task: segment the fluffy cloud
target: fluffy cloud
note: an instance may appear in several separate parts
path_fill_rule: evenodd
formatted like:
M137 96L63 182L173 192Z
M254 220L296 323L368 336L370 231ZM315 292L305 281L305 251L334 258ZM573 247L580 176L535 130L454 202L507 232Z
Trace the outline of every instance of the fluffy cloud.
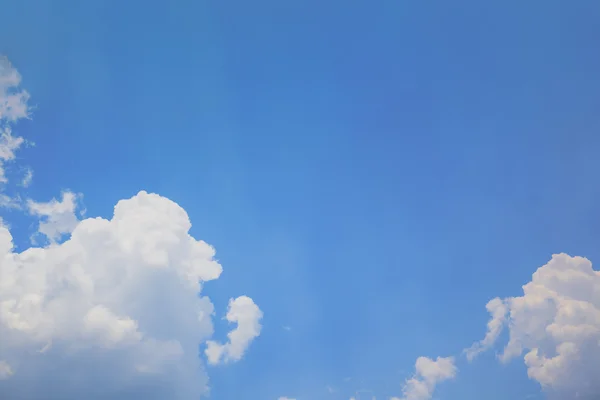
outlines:
M403 395L401 399L397 398L393 398L390 400L428 400L432 398L435 389L438 384L444 381L455 377L457 370L453 357L439 357L435 360L425 357L419 357L416 362L415 367L415 372L414 376L406 381L403 390Z
M208 380L200 355L200 346L212 336L214 309L209 298L201 296L202 284L220 277L223 267L214 259L215 251L210 245L189 235L191 225L187 213L174 202L158 195L142 191L132 198L119 201L110 220L99 218L78 219L77 210L81 196L63 191L61 200L53 199L48 202L26 201L0 193L0 207L26 210L39 220L38 233L49 239L47 247L33 247L19 253L14 250L13 239L7 224L0 217L0 398L55 399L103 399L108 398L191 399L206 393ZM28 93L19 88L21 77L6 58L0 57L0 183L7 184L4 165L15 158L15 153L25 141L12 133L12 123L29 116ZM249 297L243 296L231 302L227 318L239 326L230 334L230 342L222 346L221 355L234 362L242 357L252 339L259 334L261 311ZM27 187L31 182L32 172L28 168L20 185Z
M77 210L82 196L66 191L59 200L53 199L48 202L22 201L19 195L11 197L0 191L0 207L25 210L39 220L38 233L48 239L47 247L33 247L19 253L14 250L13 239L7 224L0 218L0 398L55 399L103 399L108 398L191 399L206 393L208 379L200 355L200 348L213 334L212 318L215 313L210 299L200 295L203 283L219 278L223 267L214 259L215 251L210 245L189 235L191 225L187 213L174 202L158 195L142 191L132 198L117 202L112 219L94 218L79 220ZM7 163L15 160L17 151L26 142L13 134L13 123L30 115L29 94L20 88L21 76L6 57L0 57L0 182L3 190L8 181L5 172ZM241 359L253 339L260 334L262 312L250 297L242 296L230 302L227 319L238 324L223 346L210 341L211 354L219 361L236 361ZM27 187L32 183L33 171L27 168L18 186Z
M214 341L208 341L205 353L210 364L226 363L232 361L238 361L242 356L251 342L260 334L261 328L260 322L262 315L261 311L251 298L246 296L242 296L235 299L230 300L226 319L231 323L237 323L237 327L228 333L228 342L224 344L220 344Z
M594 270L590 261L581 257L572 257L566 254L555 254L547 264L541 267L534 273L530 282L523 286L523 296L492 300L498 307L487 308L493 314L484 345L477 348L486 348L491 346L492 340L497 338L498 325L507 325L509 330L509 341L499 359L505 362L524 354L524 361L528 369L529 377L539 382L551 397L563 398L595 399L600 397L600 377L598 366L600 362L600 272ZM502 317L500 311L505 306L507 311L507 318Z
M199 296L202 283L219 278L223 267L214 259L215 252L212 247L188 234L191 225L186 212L175 203L163 197L142 191L132 198L117 203L112 219L93 218L77 221L68 240L43 248L32 248L15 254L10 233L5 227L0 227L0 358L0 375L13 375L0 386L0 397L42 399L54 394L58 398L89 398L126 395L136 388L153 388L142 395L146 398L195 398L206 391L207 379L198 356L199 344L211 337L213 306L208 298ZM260 332L260 310L249 297L243 296L231 301L227 318L238 323L238 327L229 334L230 342L223 346L222 355L229 360L240 360L250 341ZM67 210L71 213L72 198L65 195L62 202L36 203L32 206L38 214L47 216ZM62 229L50 229L49 236Z

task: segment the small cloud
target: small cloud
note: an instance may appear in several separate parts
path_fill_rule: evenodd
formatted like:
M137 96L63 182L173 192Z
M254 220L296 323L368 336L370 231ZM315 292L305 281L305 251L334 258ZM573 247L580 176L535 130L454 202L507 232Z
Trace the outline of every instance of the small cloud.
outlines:
M5 171L5 163L15 160L15 153L21 146L24 142L24 138L13 136L10 127L4 127L0 126L0 183L7 183L8 181ZM0 122L2 122L1 118Z
M226 317L227 320L232 323L237 323L237 327L228 333L228 342L223 345L211 340L207 341L207 347L205 351L209 364L213 364L225 363L231 361L239 361L252 341L260 334L262 327L260 323L263 313L250 297L245 296L241 296L230 300Z
M18 210L23 208L22 202L20 197L19 196L13 197L3 194L0 193L0 208L11 209L13 209Z
M25 173L20 184L20 186L24 187L25 188L29 187L31 185L33 177L33 170L30 168L26 168Z
M457 372L453 357L439 357L435 360L425 357L419 357L415 364L415 375L411 378L406 380L403 391L403 398L392 398L392 400L427 400L431 399L437 384L446 380L454 378Z
M15 122L20 119L29 117L30 110L28 102L30 96L28 92L20 88L21 80L21 76L8 59L6 56L0 56L0 120L4 120L8 122Z
M29 117L30 112L30 108L28 104L29 96L28 92L20 88L21 76L5 56L0 56L0 183L6 183L7 179L5 173L5 163L14 160L16 151L26 142L22 137L14 136L9 125L21 119Z
M48 202L36 202L32 200L27 200L27 207L30 214L41 218L38 228L38 232L46 236L49 241L53 243L57 241L65 234L70 234L79 222L76 213L78 206L78 200L80 196L71 192L66 191L62 193L62 200L60 201L53 199Z
M496 341L501 333L506 322L507 316L509 310L507 305L503 300L496 298L487 303L486 308L491 315L491 317L487 325L487 332L484 338L478 342L474 343L470 348L463 350L468 360L471 361L481 353L490 348Z
M291 331L293 329L289 326L283 326L282 329L287 331Z

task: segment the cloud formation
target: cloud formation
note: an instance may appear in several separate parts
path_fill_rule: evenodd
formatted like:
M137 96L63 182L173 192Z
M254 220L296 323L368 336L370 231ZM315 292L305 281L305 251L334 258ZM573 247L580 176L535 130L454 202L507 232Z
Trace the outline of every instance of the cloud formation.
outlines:
M21 76L5 56L0 56L0 120L4 120L8 122L15 122L19 119L29 117L29 111L28 101L30 96L28 92L20 88L21 80Z
M33 170L30 168L26 168L23 176L21 180L20 186L26 188L30 186L33 180Z
M65 235L71 233L79 222L76 213L79 196L71 192L63 192L61 201L54 199L48 202L36 202L30 199L26 201L27 208L30 214L38 217L40 220L38 227L38 232L46 237L49 241L53 243L57 241Z
M10 125L21 119L29 117L30 109L28 102L30 96L28 92L20 88L21 76L6 57L0 55L0 183L6 184L8 180L6 176L5 167L6 163L14 160L16 151L23 145L24 141L22 137L14 136Z
M191 223L185 210L167 198L143 191L132 197L118 202L110 219L90 218L80 220L78 210L81 196L65 190L61 198L43 202L9 197L1 193L0 201L7 207L22 208L39 220L38 232L49 240L47 245L17 252L8 226L0 219L0 370L0 398L55 399L104 399L109 398L184 399L197 398L208 391L208 378L204 370L200 349L213 334L214 307L209 298L200 295L204 283L220 278L222 267L214 258L215 248L189 234ZM5 58L0 59L0 182L5 183L4 162L15 159L15 152L25 140L12 135L11 126L18 119L28 117L28 93L19 89L20 75ZM261 311L251 298L242 296L231 301L227 319L239 325L229 335L229 342L219 347L219 360L236 361L242 358L250 343L260 332Z
M478 355L487 350L496 342L504 327L508 312L508 306L504 301L498 298L495 298L488 302L486 306L487 311L490 313L491 317L487 325L487 332L484 338L480 341L475 343L469 348L465 350L465 354L468 360L471 361L477 357Z
M112 219L92 218L77 222L69 240L44 248L31 248L21 253L14 253L10 231L0 226L0 335L3 339L0 348L0 358L12 367L16 384L9 387L15 397L21 388L19 376L39 382L46 381L45 377L77 371L78 381L69 393L70 398L96 382L94 369L102 369L109 386L116 393L128 386L159 376L165 385L180 390L182 377L187 376L185 393L197 395L206 390L206 378L199 375L201 365L198 356L198 344L211 336L213 307L208 298L198 296L200 284L218 278L223 268L214 259L214 248L188 235L191 224L185 211L175 203L161 196L141 192L130 199L120 201L116 206ZM41 383L32 398L40 398L48 388ZM69 371L57 372L51 367L60 360ZM241 358L244 349L237 354Z
M479 349L489 348L498 336L499 325L507 325L509 332L509 341L500 357L504 363L523 354L529 377L540 383L550 398L566 398L593 399L600 398L600 376L598 366L600 362L600 272L593 269L592 264L588 259L581 257L572 257L564 253L553 255L550 261L541 267L534 273L530 282L523 286L523 296L492 300L496 307L487 305L492 316L483 346L475 345ZM505 306L507 314L505 319L500 312Z
M403 390L403 395L400 399L395 397L390 400L428 400L432 398L435 389L438 384L449 379L456 377L457 370L453 357L439 357L435 360L425 357L420 357L416 360L415 367L415 372L414 376L406 380Z
M226 319L231 323L237 323L237 327L228 333L228 342L223 345L211 340L207 342L207 346L205 353L210 364L226 363L233 361L238 361L242 356L251 342L260 334L261 328L260 321L263 315L261 311L251 298L246 296L242 296L235 299L230 300Z

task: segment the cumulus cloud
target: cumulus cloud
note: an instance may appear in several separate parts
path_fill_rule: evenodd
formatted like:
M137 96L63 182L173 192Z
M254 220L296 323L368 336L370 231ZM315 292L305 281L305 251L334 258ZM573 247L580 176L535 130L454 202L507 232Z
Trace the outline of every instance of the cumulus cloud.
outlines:
M509 331L509 341L500 357L505 362L524 354L524 361L527 367L529 377L540 383L550 397L563 398L596 399L600 397L600 378L598 366L600 362L600 272L593 269L592 264L588 259L581 257L572 257L563 253L553 255L550 261L541 267L534 273L530 282L523 286L523 296L493 300L498 304L503 303L508 311L508 316L504 322ZM486 337L490 336L490 328Z
M246 296L242 296L235 299L230 299L226 319L231 323L237 323L237 327L228 333L228 342L224 344L220 344L215 341L208 341L205 353L210 364L226 363L232 361L238 361L242 356L252 341L260 334L261 328L260 321L263 315L261 311L251 298Z
M214 307L210 299L200 294L204 283L219 278L223 269L215 259L215 248L189 234L191 223L185 210L169 199L142 191L130 198L117 202L112 218L78 218L80 195L65 190L60 198L44 202L8 197L0 192L0 206L26 209L29 214L39 220L38 233L48 239L48 245L16 252L9 226L0 220L0 398L55 399L104 399L109 398L186 399L197 398L208 391L208 381L199 349L213 334ZM25 142L12 134L11 125L19 119L29 117L27 92L19 89L20 75L5 58L0 58L0 182L5 184L4 163L15 159L15 151ZM219 358L234 361L241 359L249 344L260 332L261 310L248 296L241 296L231 302L227 318L239 326L229 334L229 342L221 347ZM26 174L23 185L30 183L31 174Z
M77 222L68 241L45 248L31 248L21 253L14 253L10 231L0 226L0 338L0 358L12 366L14 377L0 391L15 397L28 393L29 398L43 398L49 387L56 384L51 379L74 373L77 377L61 388L63 397L76 398L92 386L106 395L124 393L136 385L160 382L163 389L169 386L169 398L191 398L205 392L207 381L198 354L198 345L212 335L213 306L209 299L198 295L202 283L219 278L222 266L214 259L215 251L211 246L189 235L190 223L186 212L175 203L163 197L142 191L132 198L117 203L112 219L92 218ZM257 321L262 313L249 297L243 296L231 301L227 318L238 323L238 327L229 334L230 342L222 346L221 355L229 360L240 360L250 341L261 331ZM38 204L39 213L59 207ZM37 382L34 390L24 381ZM57 363L67 370L54 369Z
M78 205L77 201L80 196L68 191L62 193L62 200L53 199L48 202L36 202L32 200L27 200L27 208L30 214L37 216L41 219L38 228L38 232L42 234L51 242L56 242L64 235L72 232L79 222L76 213Z
M406 380L403 390L403 395L400 399L395 397L390 400L428 400L432 398L435 389L438 384L449 379L454 378L457 372L453 357L439 357L435 360L425 357L420 357L416 360L415 367L415 372L414 376Z

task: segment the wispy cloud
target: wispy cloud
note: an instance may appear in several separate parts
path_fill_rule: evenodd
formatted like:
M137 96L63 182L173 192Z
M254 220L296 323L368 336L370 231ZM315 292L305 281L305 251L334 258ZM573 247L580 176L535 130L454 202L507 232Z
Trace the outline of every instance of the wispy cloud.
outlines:
M25 172L20 184L20 186L21 186L25 188L29 187L31 185L33 178L33 170L29 167L25 169Z

